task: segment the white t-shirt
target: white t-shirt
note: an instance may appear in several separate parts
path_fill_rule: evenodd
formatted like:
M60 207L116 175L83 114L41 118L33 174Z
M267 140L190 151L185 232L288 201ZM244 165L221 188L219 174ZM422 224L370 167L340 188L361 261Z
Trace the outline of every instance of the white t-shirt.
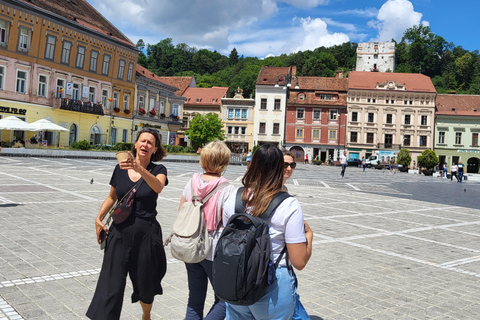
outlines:
M346 155L342 155L341 158L341 163L342 165L346 165L347 163L347 157Z
M457 172L457 165L452 165L451 168L451 172Z
M271 215L267 222L269 226L269 231L271 239L272 248L271 259L275 262L286 244L287 243L293 244L306 242L303 213L299 201L293 197L289 197L283 201ZM225 204L223 215L223 224L226 225L230 217L235 214L235 204L237 189L230 193L230 196ZM280 262L279 266L286 266L285 254Z
M221 192L217 200L217 216L222 218L222 211L228 198L230 194L235 188L233 185L228 185L230 186L225 187L216 192ZM219 223L217 230L209 233L213 240L212 243L212 248L216 247L218 240L224 228L221 220ZM186 185L183 192L183 197L188 201L190 200L192 191L191 188L191 178ZM214 180L207 180L200 176L200 181L202 187ZM215 250L211 250L206 259L212 261L213 261L214 251Z

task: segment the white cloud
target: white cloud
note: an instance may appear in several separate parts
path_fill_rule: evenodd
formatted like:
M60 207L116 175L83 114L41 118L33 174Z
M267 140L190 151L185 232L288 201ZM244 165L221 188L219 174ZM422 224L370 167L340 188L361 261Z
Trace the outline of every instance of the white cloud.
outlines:
M358 16L366 18L371 18L376 17L376 16L378 13L378 9L374 8L367 8L365 9L357 9L345 10L337 13L337 14L342 15L351 15Z
M329 0L281 0L281 1L299 8L314 8L321 5L327 5L329 2Z
M357 29L354 24L348 23L339 22L329 18L322 18L322 20L326 22L328 26L333 26L338 27L347 31L353 32Z
M378 30L378 35L373 41L390 41L393 39L400 41L406 29L413 26L421 23L426 25L429 23L421 20L422 14L413 10L414 8L411 2L407 0L389 0L385 3L384 3L378 12L376 20L372 20L368 22L369 26Z
M312 19L309 17L305 18L300 18L302 30L298 35L299 38L302 39L300 44L293 50L291 52L303 51L308 50L312 50L318 47L322 46L329 47L334 45L338 45L349 41L349 37L343 33L328 33L327 26L326 22L319 18ZM291 41L295 41L295 39L291 39Z

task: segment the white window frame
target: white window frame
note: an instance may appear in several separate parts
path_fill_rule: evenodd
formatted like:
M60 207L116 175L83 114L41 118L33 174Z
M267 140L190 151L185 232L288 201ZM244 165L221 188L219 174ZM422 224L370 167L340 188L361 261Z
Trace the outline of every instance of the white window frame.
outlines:
M45 55L45 59L52 60L54 60L55 49L56 41L57 40L55 36L47 34L46 39ZM52 40L53 42L53 43L51 42Z
M321 109L313 109L312 119L316 121L320 121L321 119ZM318 118L315 117L315 114L318 113Z
M72 85L72 99L75 100L81 100L81 83L75 82Z
M457 145L461 145L462 143L462 132L455 132L455 144Z
M173 108L172 112L175 116L179 116L179 105L177 104L173 104Z
M15 92L17 93L26 94L28 91L28 83L27 81L29 72L26 70L20 69L16 69L16 83ZM25 74L25 78L19 78L19 72L23 72ZM24 91L19 91L19 86L21 86L23 90Z
M6 47L8 44L9 25L10 23L4 20L0 20L0 46Z
M125 65L126 61L122 59L120 61L119 59L119 64L117 78L119 79L123 79L124 75Z
M108 106L107 105L109 94L109 90L107 89L102 89L102 95L101 102L104 107Z
M266 134L266 122L260 122L259 125L259 134ZM263 133L262 130L262 125L263 127Z
M66 84L66 80L62 78L57 78L56 81L56 95L54 95L58 98L65 98L65 94L66 92L65 88ZM58 83L60 82L64 83L61 85ZM63 89L60 95L60 90L62 89L63 87Z
M105 54L103 55L102 68L102 74L104 75L108 75L110 62L111 56L107 54Z
M305 119L305 109L303 108L297 108L296 113L296 119L300 119L301 120ZM299 117L299 113L301 112L301 117Z
M41 97L47 97L48 92L48 88L49 76L44 74L39 74L38 81L38 90L37 95ZM45 82L43 82L41 81L41 77L45 77Z
M113 98L112 103L113 101L112 108L118 108L119 106L119 92L117 91L116 90L113 94Z
M96 100L95 101L96 97L96 86L89 86L88 101L89 101L93 104L94 104Z
M149 107L148 111L151 112L149 111L154 110L155 106L156 99L152 97L150 97L149 100Z
M276 122L273 123L272 134L275 135L279 135L280 133L280 123ZM275 132L276 127L278 130L278 132Z
M130 95L128 94L124 94L123 97L123 110L127 110L129 109L129 105Z
M445 142L445 131L440 131L438 137L438 143L440 144L444 144Z
M96 73L97 71L97 64L98 60L99 52L95 50L91 50L90 55L90 63L89 70Z
M0 90L4 90L4 84L5 76L6 66L2 65L0 65Z
M19 31L18 50L20 51L27 52L30 50L31 34L31 29L28 28L23 26L19 26Z
M61 63L69 65L70 63L70 56L72 47L72 43L69 41L63 41L62 50Z
M333 109L329 111L329 120L334 121L336 121L338 118L338 110L334 109Z
M138 98L138 109L142 109L145 110L145 96L141 95Z
M134 64L135 63L131 62L130 61L127 75L127 81L132 81L133 76L133 72Z
M165 114L165 103L164 101L160 101L160 114Z
M77 51L76 61L75 66L82 69L84 68L85 55L86 49L84 46L80 46L79 44ZM82 51L83 49L83 53Z

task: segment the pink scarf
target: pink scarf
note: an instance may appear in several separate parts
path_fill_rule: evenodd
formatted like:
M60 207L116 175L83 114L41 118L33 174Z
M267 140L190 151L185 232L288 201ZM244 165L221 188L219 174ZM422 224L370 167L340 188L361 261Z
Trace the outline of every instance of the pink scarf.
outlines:
M221 220L221 216L222 212L217 207L218 198L222 192L223 188L217 191L203 206L204 210L204 217L208 231L213 231L217 229L218 224ZM218 179L211 180L206 184L202 184L201 179L201 175L197 173L192 176L193 188L195 189L191 191L191 195L197 195L203 198L220 184L224 182L228 182L227 178L222 177L216 178ZM188 200L191 201L191 198Z

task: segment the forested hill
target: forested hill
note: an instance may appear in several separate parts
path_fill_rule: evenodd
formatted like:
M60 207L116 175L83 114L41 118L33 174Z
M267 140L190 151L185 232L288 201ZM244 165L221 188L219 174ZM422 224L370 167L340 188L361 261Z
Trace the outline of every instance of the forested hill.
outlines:
M174 45L171 38L167 38L154 45L145 45L141 39L136 46L147 53L140 52L137 62L160 76L186 76L195 75L197 87L225 86L230 87L231 94L238 87L243 88L245 97L253 96L255 91L255 81L262 66L297 66L297 76L334 76L336 70L341 69L346 72L355 69L357 43L350 42L330 47L321 47L311 50L261 59L254 57L241 57L234 47L229 56L225 56L217 52L204 49L199 50L184 43ZM428 26L419 25L406 30L401 41L396 44L395 72L410 73L421 73L431 77L434 85L439 93L446 93L452 91L467 94L480 94L480 56L478 50L471 52L448 42L440 36L433 33Z

